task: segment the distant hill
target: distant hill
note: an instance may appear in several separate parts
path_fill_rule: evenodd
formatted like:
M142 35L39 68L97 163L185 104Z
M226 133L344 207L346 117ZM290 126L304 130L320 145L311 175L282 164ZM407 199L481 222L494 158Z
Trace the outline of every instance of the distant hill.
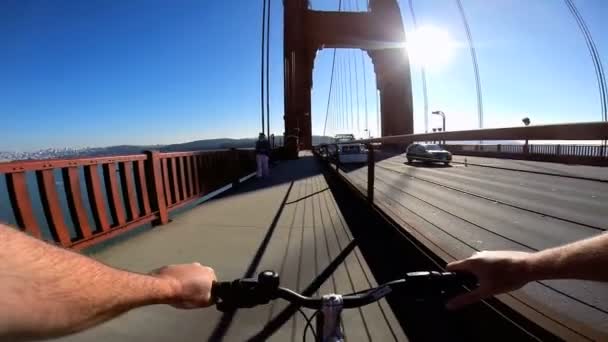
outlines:
M220 138L218 139L207 139L177 144L163 145L121 145L105 147L69 148L62 148L58 149L52 148L31 152L12 152L8 151L4 152L0 151L0 162L5 162L13 160L30 160L34 159L39 160L45 159L91 157L139 154L147 150L159 150L162 152L174 152L239 148L254 148L257 138L244 138L240 139ZM328 141L331 137L313 136L313 145ZM274 142L276 146L283 146L283 136L276 136Z
M254 148L257 138L245 138L237 139L221 138L219 139L213 139L201 140L178 144L167 145L160 148L161 152L191 151L202 150L224 149L235 148ZM313 145L329 141L332 137L313 136ZM283 146L283 136L275 136L274 142L276 146Z

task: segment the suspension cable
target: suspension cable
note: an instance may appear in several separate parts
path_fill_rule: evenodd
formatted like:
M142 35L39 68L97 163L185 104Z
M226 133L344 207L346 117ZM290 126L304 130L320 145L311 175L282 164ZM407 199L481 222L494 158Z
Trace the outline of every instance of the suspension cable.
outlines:
M425 133L428 133L429 117L429 112L428 95L427 91L426 72L425 68L424 63L421 63L420 68L421 68L422 90L423 94L424 114L424 121ZM412 19L412 23L415 32L417 29L417 21L413 4L413 0L409 0L409 8L411 13Z
M330 103L332 96L333 81L334 75L335 64L336 54L336 49L334 48L332 60L332 64L330 82L329 92L326 111L326 116L324 125L323 136L325 136L327 126L328 114L329 116ZM341 9L342 4L342 0L339 0L338 7L339 12Z
M368 112L367 89L366 82L367 84L366 77L366 71L365 62L364 51L361 51L361 61L363 73L363 83L364 103L365 111L364 109L365 117L365 128L368 132L368 135L370 135L369 131L368 116Z
M270 138L270 77L269 79L270 71L270 29L271 7L271 0L267 0L268 2L267 6L266 39L266 99L267 131L268 140Z
M366 82L367 84L366 76L365 55L364 57L365 52L362 50L360 50L363 79L363 88L364 108L365 120L365 124L364 126L366 131L368 132L368 137L370 134L369 130L368 115L368 110L367 105L368 107L367 98L367 87ZM356 4L355 8L358 12L359 11L359 7L358 2L359 1L355 0L355 4ZM369 8L369 1L367 1L367 11ZM357 90L357 95L358 93L358 88Z
M335 102L337 109L336 108L335 125L335 126L336 131L339 127L339 126L341 111L340 98L341 100L340 81L340 73L339 60L339 56L337 53L336 70L336 84L335 88L336 92Z
M361 132L360 131L360 114L359 93L358 72L358 71L356 55L356 51L352 51L353 53L353 62L355 69L355 80L356 96L357 116L357 133Z
M356 126L357 128L357 134L360 134L360 114L359 93L359 89L357 59L357 54L355 50L352 50L352 57L354 66L355 74L355 94L357 110L356 114L357 122ZM359 11L358 0L354 0L355 4L354 8L357 12Z
M575 5L571 0L564 0L575 20L585 39L586 44L593 62L600 94L601 110L602 120L607 121L608 119L607 87L602 63L593 39L589 30L584 20Z
M348 84L349 90L348 90L350 105L350 129L352 129L354 125L353 124L353 115L354 117L353 102L352 81L351 60L351 54L347 52L348 71L349 81L348 79Z
M339 55L337 55L337 50L336 53L337 57L336 64L336 96L335 100L336 104L336 119L335 117L336 125L336 131L340 125L340 113L342 113L342 107L340 104L340 99L342 96L342 94L340 90L340 62Z
M344 128L344 124L346 115L346 92L344 91L345 87L345 84L344 79L346 78L344 74L344 60L342 54L342 53L339 54L340 60L339 58L340 64L340 95L341 99L340 100L342 103L342 111L340 119L340 128Z
M335 86L336 93L335 102L336 110L335 125L336 133L339 127L339 121L341 110L341 100L340 102L341 95L339 83L339 77L337 76L336 80L337 82ZM335 71L339 72L339 67L338 69L339 64L337 64L337 70Z
M348 95L346 83L347 82L346 63L344 59L344 55L342 52L341 57L341 59L343 71L342 73L343 89L343 98L344 102L343 113L343 124L342 128L344 129L348 129L348 119L349 115L348 104Z
M327 103L326 114L323 133L323 136L325 136L326 132L328 116L329 114L330 102L332 98L332 92L333 84L334 72L336 53L336 49L334 49L333 54L332 60L331 75L330 80L329 93Z
M265 89L264 86L265 64L264 66L265 57L264 59L265 53L265 41L266 19L266 13L267 1L263 0L263 6L262 27L262 31L261 36L262 34L261 45L261 72L260 77L261 87L260 85L261 93L260 100L261 110L261 114L262 134L265 130L265 123L264 98L265 100L264 93Z
M461 0L456 0L456 1L466 34L470 50L474 72L476 88L477 98L477 106L478 116L479 128L483 128L483 115L482 92L479 71L476 53L471 32Z
M380 128L380 104L379 106L380 98L380 91L378 90L376 90L376 108L377 126L378 137L382 137L382 132Z

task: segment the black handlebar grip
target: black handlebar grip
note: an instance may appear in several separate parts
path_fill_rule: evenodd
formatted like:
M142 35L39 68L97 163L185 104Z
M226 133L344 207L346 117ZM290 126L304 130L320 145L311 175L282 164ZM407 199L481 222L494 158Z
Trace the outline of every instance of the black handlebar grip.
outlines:
M226 287L230 286L230 282L219 282L215 281L212 283L211 294L212 302L215 303L224 296L226 291L225 292Z
M470 289L477 288L479 283L477 278L474 274L467 272L462 272L458 271L460 272L454 272L452 273L454 278L453 278L455 282L461 285L463 285Z

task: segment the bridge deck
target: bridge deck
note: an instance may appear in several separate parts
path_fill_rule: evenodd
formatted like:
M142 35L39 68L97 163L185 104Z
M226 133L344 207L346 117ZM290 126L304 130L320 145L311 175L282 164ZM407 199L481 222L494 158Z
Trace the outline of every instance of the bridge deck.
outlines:
M167 225L150 230L95 253L94 257L111 265L135 271L144 272L165 264L197 261L214 266L220 279L232 279L271 268L279 272L284 286L314 294L334 292L345 293L361 290L373 286L375 282L323 177L318 166L309 155L299 160L278 165L270 179L250 181L176 217ZM129 341L136 340L159 341L199 341L224 336L226 341L243 341L260 333L265 325L279 327L270 340L283 341L301 339L305 322L298 313L292 314L284 301L277 302L253 309L239 310L233 317L219 313L214 309L186 311L175 310L166 306L155 306L136 310L91 331L63 339L63 341ZM357 310L347 310L344 314L344 325L350 341L368 340L385 341L397 340L404 341L406 337L387 303L383 302ZM276 318L284 316L288 318L285 323ZM331 265L337 265L335 271L331 270ZM330 273L327 278L320 275Z
M467 257L479 250L516 250L532 252L605 233L608 185L602 178L606 176L606 168L484 158L468 157L468 167L463 164L464 157L457 156L453 166L416 163L407 165L403 155L393 156L385 155L375 166L375 204L402 227L447 262ZM606 340L608 336L608 285L596 282L572 280L551 280L531 283L522 289L498 297L503 301L537 323L568 340ZM367 167L350 167L342 174L363 193L367 193Z

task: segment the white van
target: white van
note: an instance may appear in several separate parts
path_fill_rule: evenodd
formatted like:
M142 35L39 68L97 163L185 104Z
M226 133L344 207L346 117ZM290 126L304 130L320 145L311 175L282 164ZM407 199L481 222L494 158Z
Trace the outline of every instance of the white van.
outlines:
M338 156L340 163L344 164L349 163L367 163L368 151L364 144L358 143L353 143L351 144L344 144L338 145Z

